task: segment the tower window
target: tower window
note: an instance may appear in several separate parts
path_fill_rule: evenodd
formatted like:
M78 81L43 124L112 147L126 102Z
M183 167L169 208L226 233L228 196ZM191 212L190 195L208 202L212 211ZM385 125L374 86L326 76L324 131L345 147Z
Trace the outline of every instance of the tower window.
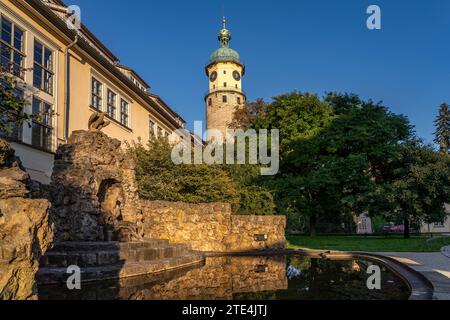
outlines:
M213 99L209 98L208 103L209 106L213 105L212 104L212 100Z
M227 71L225 69L223 73L226 74L227 74Z
M227 103L227 96L224 95L222 98L223 103Z
M224 87L227 87L227 83L225 81L224 83Z
M236 83L235 88L238 89L238 85Z
M239 97L237 97L237 103L240 104L241 104L241 98Z

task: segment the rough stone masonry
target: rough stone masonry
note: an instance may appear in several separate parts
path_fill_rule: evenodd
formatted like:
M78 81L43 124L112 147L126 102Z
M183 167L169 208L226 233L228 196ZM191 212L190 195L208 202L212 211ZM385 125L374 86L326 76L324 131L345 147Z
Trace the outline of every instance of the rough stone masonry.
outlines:
M22 167L19 159L15 157L14 151L7 142L0 139L0 300L26 300L37 299L37 290L35 280L35 275L39 267L39 259L53 243L53 233L49 223L48 211L51 203L43 199L32 199L31 195L32 183L29 176Z
M142 240L144 235L142 230L143 222L142 213L139 208L133 161L125 155L121 148L121 141L110 138L102 132L82 131L77 131L72 133L68 144L59 147L56 154L50 190L50 198L53 206L50 215L56 227L57 241L137 241Z
M38 270L40 257L57 241L140 241L151 238L186 244L199 251L226 252L244 252L258 250L275 250L284 248L286 220L284 216L232 216L230 205L221 203L203 204L190 204L140 200L137 195L137 187L133 160L121 149L121 142L100 132L76 131L71 136L68 144L59 147L56 154L51 185L32 189L33 183L8 143L0 139L0 299L36 299L35 275Z
M165 239L173 242L190 244L194 250L209 252L235 253L262 250L281 250L285 248L286 241L285 236L286 220L285 216L240 216L232 214L231 206L225 203L195 204L177 203L161 201L142 201L141 204L144 216L146 235L152 238Z

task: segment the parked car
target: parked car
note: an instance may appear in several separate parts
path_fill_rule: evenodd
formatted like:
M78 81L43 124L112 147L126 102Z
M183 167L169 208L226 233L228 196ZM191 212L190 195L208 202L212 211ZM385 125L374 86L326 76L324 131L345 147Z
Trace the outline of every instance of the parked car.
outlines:
M404 233L405 229L404 225L396 225L393 223L383 226L383 233L392 234L399 234Z

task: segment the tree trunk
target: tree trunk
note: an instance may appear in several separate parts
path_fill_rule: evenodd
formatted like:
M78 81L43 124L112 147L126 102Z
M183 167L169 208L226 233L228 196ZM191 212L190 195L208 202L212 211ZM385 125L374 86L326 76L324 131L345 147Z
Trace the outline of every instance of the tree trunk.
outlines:
M317 235L316 228L317 221L317 217L314 215L313 214L310 218L310 229L309 227L310 232L310 236L314 237L315 236Z
M410 239L410 222L408 218L406 217L404 220L404 239Z

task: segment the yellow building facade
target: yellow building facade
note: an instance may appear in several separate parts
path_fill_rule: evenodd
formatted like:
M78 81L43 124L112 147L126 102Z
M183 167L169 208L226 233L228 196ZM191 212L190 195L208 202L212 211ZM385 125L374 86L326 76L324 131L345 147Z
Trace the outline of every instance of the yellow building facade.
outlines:
M11 133L2 135L10 140L23 164L34 180L44 183L49 183L53 166L54 154L59 144L64 144L72 131L88 129L88 121L93 112L107 112L111 124L103 130L109 136L124 141L146 141L154 136L159 137L170 136L173 131L184 127L185 121L176 113L158 96L149 92L149 85L133 69L119 64L119 61L83 24L79 30L72 29L67 23L69 10L61 0L0 0L0 12L1 40L0 57L2 63L11 62L23 71L16 74L19 82L20 92L29 102L25 112L45 114L40 121L25 124Z
M226 140L227 137L227 131L233 121L235 112L238 108L243 107L246 101L246 97L242 87L242 78L245 74L245 65L241 63L239 53L229 47L231 39L231 32L227 29L225 17L223 19L223 27L219 34L220 48L212 53L209 63L206 67L206 74L209 79L209 90L205 96L206 106L206 114L208 135L207 136L207 141L214 140L211 136L211 130L218 130Z

